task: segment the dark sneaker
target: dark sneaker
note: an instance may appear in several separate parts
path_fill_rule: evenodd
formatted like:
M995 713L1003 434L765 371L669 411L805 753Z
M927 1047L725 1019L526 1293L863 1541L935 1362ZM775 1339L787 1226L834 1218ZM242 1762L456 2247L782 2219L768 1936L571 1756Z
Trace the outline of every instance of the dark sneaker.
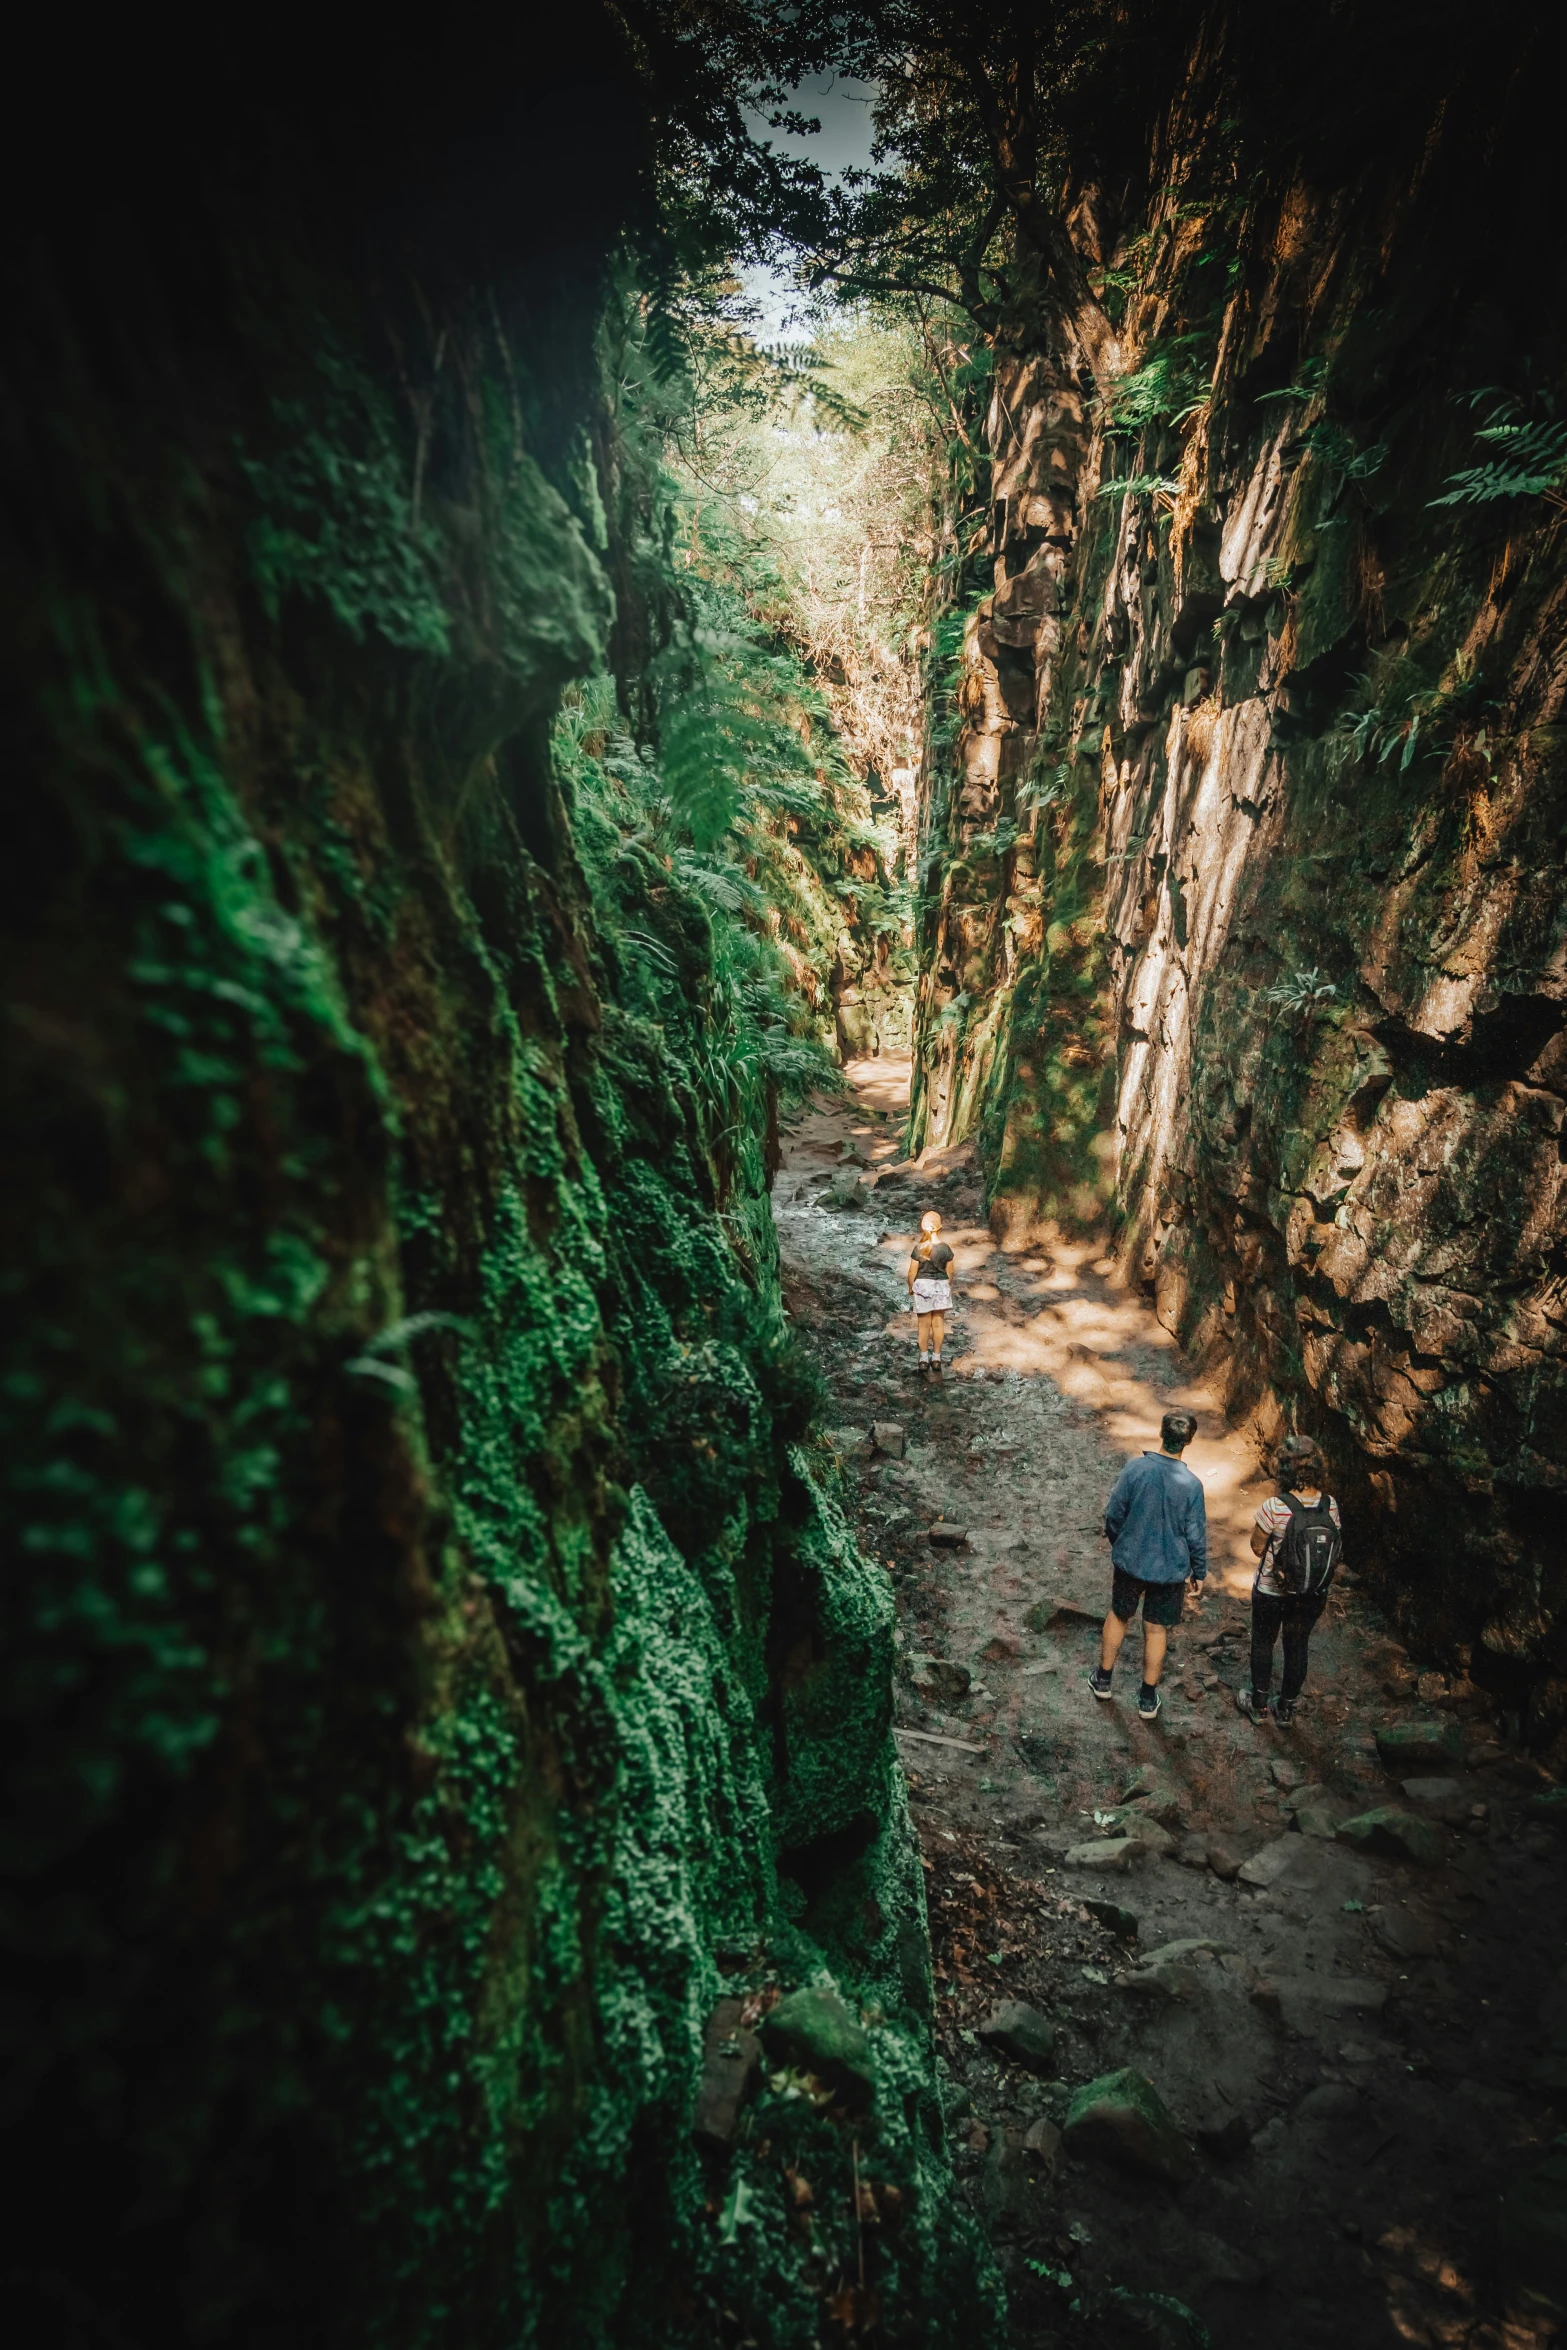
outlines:
M1159 1716L1161 1705L1159 1687L1144 1684L1140 1687L1137 1702L1138 1713L1143 1719L1151 1720Z
M1089 1677L1091 1690L1095 1697L1105 1702L1113 1697L1113 1674L1100 1667L1095 1667Z
M1292 1722L1295 1717L1298 1701L1291 1699L1281 1699L1277 1702L1275 1709L1275 1721L1282 1726L1286 1726Z
M1263 1722L1269 1719L1269 1704L1266 1696L1259 1697L1253 1690L1247 1688L1236 1692L1236 1705L1238 1710L1255 1722Z

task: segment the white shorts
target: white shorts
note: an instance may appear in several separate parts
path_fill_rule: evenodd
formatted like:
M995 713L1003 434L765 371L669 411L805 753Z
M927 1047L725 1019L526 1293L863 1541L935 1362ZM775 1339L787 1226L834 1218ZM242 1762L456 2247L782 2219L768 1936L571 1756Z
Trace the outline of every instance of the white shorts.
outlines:
M952 1302L950 1281L944 1279L922 1278L913 1283L913 1301L916 1314L924 1314L949 1311Z

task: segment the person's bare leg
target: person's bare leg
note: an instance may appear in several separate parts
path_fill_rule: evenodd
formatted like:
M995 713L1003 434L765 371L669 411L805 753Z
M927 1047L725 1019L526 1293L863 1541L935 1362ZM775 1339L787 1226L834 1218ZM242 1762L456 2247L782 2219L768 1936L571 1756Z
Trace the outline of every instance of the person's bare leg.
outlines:
M932 1336L932 1345L935 1360L940 1361L944 1332L944 1315L940 1310L927 1317Z
M1168 1635L1166 1627L1147 1622L1145 1617L1143 1629L1143 1677L1145 1685L1152 1687L1158 1685L1165 1660Z
M931 1328L935 1317L922 1313L916 1315L919 1350L922 1358L929 1354L931 1343Z
M1106 1617L1102 1631L1101 1646L1101 1669L1108 1673L1113 1669L1129 1626L1112 1611Z

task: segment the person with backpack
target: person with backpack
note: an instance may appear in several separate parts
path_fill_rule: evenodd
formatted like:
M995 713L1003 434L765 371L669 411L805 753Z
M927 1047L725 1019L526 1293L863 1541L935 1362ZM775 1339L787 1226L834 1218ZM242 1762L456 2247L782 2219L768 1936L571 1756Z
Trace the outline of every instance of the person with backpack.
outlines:
M1283 1440L1276 1463L1280 1493L1261 1504L1251 1534L1251 1549L1260 1562L1252 1593L1250 1687L1237 1693L1237 1708L1256 1722L1269 1718L1274 1648L1283 1632L1282 1689L1272 1717L1283 1726L1292 1721L1307 1674L1310 1636L1325 1607L1328 1591L1344 1552L1339 1506L1326 1489L1326 1469L1319 1447L1309 1436L1294 1435Z
M916 1319L919 1348L919 1370L941 1371L945 1313L951 1308L950 1269L955 1258L952 1248L939 1238L943 1218L931 1210L921 1218L921 1236L914 1246L907 1271L907 1283Z
M1179 1458L1198 1431L1194 1415L1177 1409L1162 1416L1160 1451L1147 1451L1124 1467L1107 1503L1103 1529L1112 1546L1113 1581L1110 1610L1103 1624L1100 1666L1089 1676L1092 1695L1107 1703L1113 1696L1113 1669L1127 1630L1141 1605L1144 1625L1142 1679L1136 1707L1143 1719L1153 1720L1160 1712L1159 1683L1165 1659L1169 1629L1181 1621L1190 1584L1195 1602L1207 1573L1206 1503L1201 1482Z

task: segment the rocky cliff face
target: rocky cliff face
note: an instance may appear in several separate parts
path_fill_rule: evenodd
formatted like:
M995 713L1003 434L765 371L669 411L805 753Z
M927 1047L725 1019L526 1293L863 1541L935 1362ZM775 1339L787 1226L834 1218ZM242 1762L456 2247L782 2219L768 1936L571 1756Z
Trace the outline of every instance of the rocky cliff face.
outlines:
M946 2210L920 1876L889 1736L890 1589L850 1540L808 1436L812 1392L786 1342L766 1192L766 1086L736 1060L703 900L646 847L591 745L553 764L548 729L568 680L657 639L645 573L647 477L600 402L595 343L612 244L639 201L638 94L607 20L551 65L535 44L490 63L513 111L495 122L467 83L464 40L364 88L357 50L167 146L173 124L112 92L83 219L46 221L11 276L2 577L10 771L23 779L7 861L6 1617L8 2306L29 2338L136 2343L684 2343L719 2318L777 2344L814 2339L862 2237L861 2181L887 2223L868 2257L892 2338L915 2341L956 2308L987 2332L987 2293ZM773 2043L779 2081L740 2117L768 2004L801 1983L849 2000ZM619 129L586 204L566 148L583 118Z
M1454 82L1452 67L1349 12L1335 32L1342 90L1308 61L1293 76L1216 19L1156 140L1145 194L1085 184L1076 229L1117 302L1126 376L1101 402L1070 333L1035 295L1004 332L989 420L992 576L968 608L953 680L963 731L925 811L928 971L921 1003L919 1140L982 1136L997 1217L1113 1218L1128 1271L1154 1291L1162 1320L1222 1369L1231 1409L1322 1431L1354 1501L1355 1549L1419 1630L1559 1720L1566 1698L1560 1510L1567 1393L1563 1362L1564 818L1567 814L1567 569L1562 532L1561 241L1538 173L1547 142L1524 46ZM1526 254L1476 221L1470 197L1484 177L1496 212L1533 224Z

